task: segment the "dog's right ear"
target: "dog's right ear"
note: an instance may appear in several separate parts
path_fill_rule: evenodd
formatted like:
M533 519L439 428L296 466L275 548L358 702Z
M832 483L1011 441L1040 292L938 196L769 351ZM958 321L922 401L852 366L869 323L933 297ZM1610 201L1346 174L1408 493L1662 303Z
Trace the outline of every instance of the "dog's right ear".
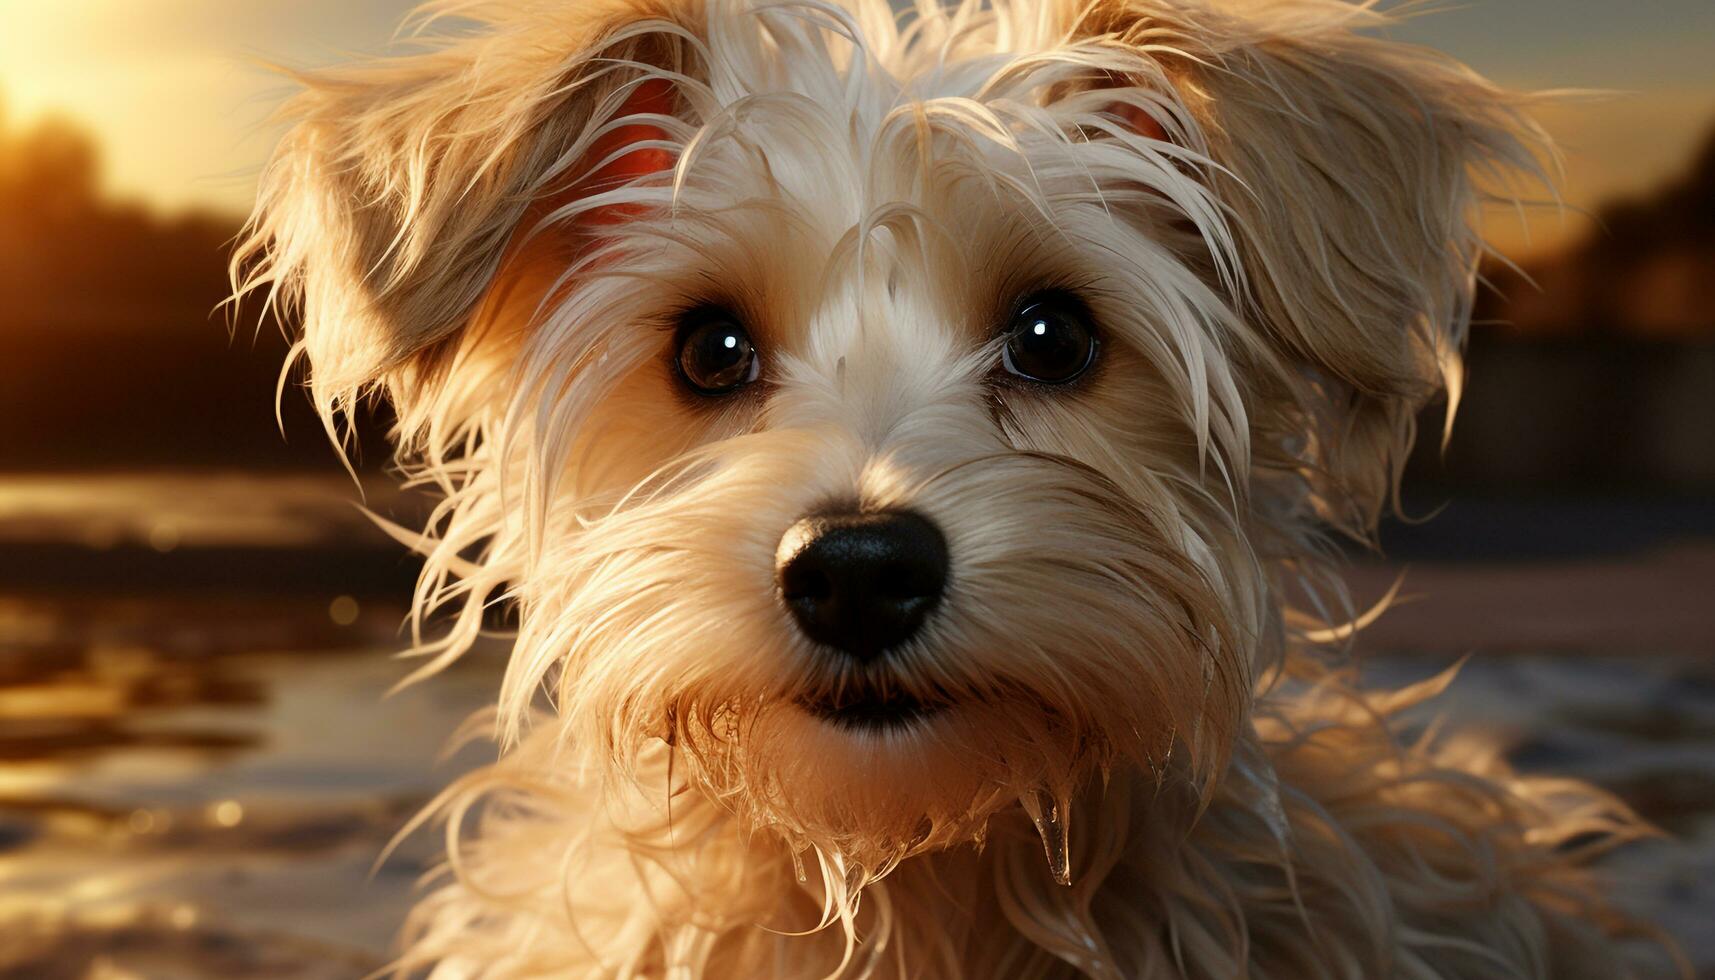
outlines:
M1269 468L1302 475L1323 521L1366 539L1395 494L1422 407L1444 390L1454 408L1462 376L1461 358L1483 245L1482 208L1547 182L1538 159L1547 139L1525 113L1526 102L1440 54L1390 40L1380 31L1389 21L1369 3L1320 0L1221 3L1205 0L1065 0L1074 35L1133 52L1151 63L1200 134L1197 150L1211 164L1196 171L1225 213L1242 279L1230 286L1236 306L1268 342L1274 356L1252 371L1253 447Z
M308 361L309 385L317 408L329 422L363 393L379 390L398 401L439 352L451 348L487 293L522 222L544 201L562 204L571 193L592 194L671 166L670 116L683 103L678 90L697 60L702 23L697 0L594 0L520 14L504 3L465 5L479 29L405 56L297 76L305 88L283 110L292 127L262 175L256 208L232 262L236 295L263 292L284 321L302 324L296 352Z

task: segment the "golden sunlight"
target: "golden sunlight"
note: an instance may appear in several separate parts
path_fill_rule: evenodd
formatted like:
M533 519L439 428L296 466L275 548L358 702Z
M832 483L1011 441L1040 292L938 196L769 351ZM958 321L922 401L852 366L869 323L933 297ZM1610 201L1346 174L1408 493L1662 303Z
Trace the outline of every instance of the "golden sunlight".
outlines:
M0 118L14 126L45 115L65 115L95 132L105 152L107 191L170 210L201 208L237 213L248 210L256 171L275 135L267 124L271 106L288 87L262 65L270 59L293 67L326 62L349 50L381 47L410 3L400 0L354 4L324 1L231 3L226 0L8 0L0 6Z

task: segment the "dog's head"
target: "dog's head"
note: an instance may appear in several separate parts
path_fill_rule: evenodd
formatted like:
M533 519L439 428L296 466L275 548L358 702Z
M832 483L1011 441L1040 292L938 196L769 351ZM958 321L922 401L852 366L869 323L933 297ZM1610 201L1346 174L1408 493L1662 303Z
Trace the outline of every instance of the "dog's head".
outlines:
M646 745L666 742L705 790L750 820L871 864L974 835L1001 805L1061 798L1103 766L1132 764L1204 788L1245 730L1254 685L1288 642L1279 593L1321 526L1364 533L1393 487L1417 409L1455 375L1480 241L1472 225L1483 182L1531 164L1527 127L1508 98L1452 62L1361 33L1376 15L1339 1L1072 0L921 9L901 27L882 0L611 0L460 5L477 26L423 52L313 77L291 110L298 121L268 173L242 266L299 314L312 394L330 423L358 397L379 390L397 406L402 459L447 494L421 544L429 558L418 605L458 611L436 664L468 647L487 604L515 599L521 626L501 704L516 731L544 687L566 735L625 773Z

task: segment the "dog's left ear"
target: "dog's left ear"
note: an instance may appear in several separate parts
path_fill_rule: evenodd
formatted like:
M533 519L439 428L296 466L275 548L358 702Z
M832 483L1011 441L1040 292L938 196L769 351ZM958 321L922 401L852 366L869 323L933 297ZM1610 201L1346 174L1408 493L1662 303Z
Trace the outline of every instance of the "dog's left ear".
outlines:
M302 328L297 349L308 363L309 385L316 406L329 421L363 392L379 390L398 403L414 397L440 352L452 347L491 288L503 262L533 216L673 165L667 129L682 106L680 83L694 76L701 25L698 0L588 0L551 11L480 4L485 21L478 31L427 44L427 51L301 76L305 89L284 108L292 125L263 175L255 214L233 261L237 292L264 289ZM592 226L626 214L623 204L585 214Z
M1166 3L1126 0L1093 8L1085 27L1158 61L1199 126L1215 164L1204 175L1229 215L1245 277L1239 300L1288 366L1287 391L1262 389L1254 410L1260 417L1294 401L1308 409L1309 418L1261 420L1278 440L1283 425L1311 438L1300 460L1332 521L1354 532L1367 533L1389 500L1412 440L1417 411L1444 387L1456 404L1463 346L1482 244L1477 224L1484 194L1541 178L1535 152L1547 139L1521 112L1519 101L1443 55L1364 33L1383 21L1365 5L1329 0L1215 7L1200 0Z

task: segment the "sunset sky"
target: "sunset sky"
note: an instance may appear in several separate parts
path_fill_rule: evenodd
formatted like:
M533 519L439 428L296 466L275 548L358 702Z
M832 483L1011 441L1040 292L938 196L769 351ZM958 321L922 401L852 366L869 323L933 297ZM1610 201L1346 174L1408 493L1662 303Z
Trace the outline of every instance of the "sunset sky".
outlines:
M0 0L0 116L14 127L50 112L67 115L95 131L106 146L109 190L172 210L205 206L236 213L247 209L254 177L274 134L266 123L269 109L287 89L258 64L266 59L303 67L385 47L411 0ZM1648 188L1680 169L1715 118L1715 4L1707 0L1465 0L1401 25L1397 36L1442 46L1500 82L1524 88L1600 88L1612 91L1603 101L1565 104L1543 114L1563 144L1568 166L1567 200L1586 207L1611 196ZM1546 247L1582 228L1583 221L1543 215L1533 220L1533 246ZM1516 228L1495 228L1502 244L1516 253L1529 252Z

